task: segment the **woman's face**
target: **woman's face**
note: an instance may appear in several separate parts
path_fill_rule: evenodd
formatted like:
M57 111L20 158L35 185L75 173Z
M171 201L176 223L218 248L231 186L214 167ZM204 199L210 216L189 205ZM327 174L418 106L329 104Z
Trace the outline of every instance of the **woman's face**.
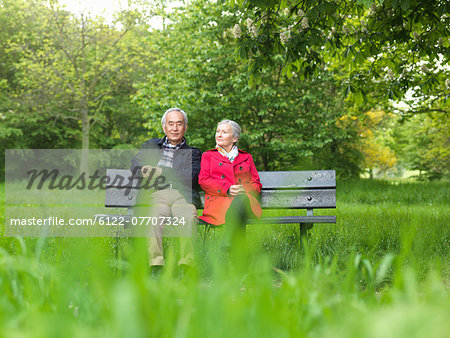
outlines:
M237 138L233 136L232 128L230 124L226 123L225 123L218 126L216 132L215 137L217 145L221 146L223 148L228 152L230 151L234 143L238 140Z

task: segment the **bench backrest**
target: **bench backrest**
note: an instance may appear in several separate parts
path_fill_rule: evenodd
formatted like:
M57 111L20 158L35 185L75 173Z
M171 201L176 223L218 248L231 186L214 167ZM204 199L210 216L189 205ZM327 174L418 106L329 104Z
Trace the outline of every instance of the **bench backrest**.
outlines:
M266 208L304 209L329 208L336 208L336 183L334 170L321 170L319 171L275 171L259 172L261 182L263 186L261 196L261 207Z
M263 171L259 172L261 182L263 186L261 196L261 206L264 208L303 209L332 208L336 208L336 183L334 170L317 170L315 171ZM131 178L131 171L126 169L107 169L106 175L109 179L106 185L105 202L105 207L131 207L135 206L138 189L136 189L137 181Z

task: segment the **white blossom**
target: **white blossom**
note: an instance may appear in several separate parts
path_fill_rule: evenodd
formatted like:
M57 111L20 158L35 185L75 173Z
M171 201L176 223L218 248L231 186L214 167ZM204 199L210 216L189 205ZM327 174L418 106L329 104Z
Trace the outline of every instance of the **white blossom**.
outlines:
M246 21L248 30L251 31L251 27L253 26L253 20L251 18L247 18L247 19Z
M429 71L428 67L426 65L422 65L421 67L421 71L424 73L428 73Z
M235 24L232 31L233 35L235 39L239 39L241 36L242 32L240 27L239 24Z
M280 35L280 39L283 44L285 44L289 41L290 35L290 31L284 31L286 32L281 32Z
M302 29L306 30L307 29L309 28L309 24L308 19L307 17L303 17L302 22L301 20L301 25Z
M256 38L258 35L258 28L254 25L253 24L250 28L250 34L252 38Z
M303 18L305 15L304 11L302 9L298 9L297 14L300 18Z
M394 75L392 69L389 68L387 72L389 78L392 79L393 79Z
M450 88L450 79L446 79L446 83L445 81L447 87Z

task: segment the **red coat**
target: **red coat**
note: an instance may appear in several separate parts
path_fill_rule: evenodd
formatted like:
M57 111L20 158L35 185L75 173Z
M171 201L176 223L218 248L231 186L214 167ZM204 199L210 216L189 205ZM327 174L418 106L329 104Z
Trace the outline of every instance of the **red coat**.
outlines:
M246 194L249 198L252 211L259 218L262 212L257 198L260 194L262 185L251 155L249 153L239 150L239 154L232 163L229 159L223 156L215 149L203 153L201 163L201 168L199 176L199 183L201 187L205 192L205 202L203 215L199 217L208 223L216 225L220 225L225 223L225 215L234 197L228 195L227 193L231 185L235 185L242 184L246 190Z

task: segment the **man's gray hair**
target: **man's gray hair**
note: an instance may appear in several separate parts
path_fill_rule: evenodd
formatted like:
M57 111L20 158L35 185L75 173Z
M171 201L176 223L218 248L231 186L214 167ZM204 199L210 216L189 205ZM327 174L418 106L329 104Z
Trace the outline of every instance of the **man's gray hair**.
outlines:
M170 108L164 113L161 119L161 122L163 129L165 126L167 115L167 114L173 111L177 111L181 113L182 114L184 118L185 125L186 127L188 123L188 119L187 116L185 112L179 108Z
M230 120L221 120L223 121L219 122L217 126L224 124L228 124L231 126L233 135L235 137L239 140L241 132L241 128L239 125L239 124L234 121Z

